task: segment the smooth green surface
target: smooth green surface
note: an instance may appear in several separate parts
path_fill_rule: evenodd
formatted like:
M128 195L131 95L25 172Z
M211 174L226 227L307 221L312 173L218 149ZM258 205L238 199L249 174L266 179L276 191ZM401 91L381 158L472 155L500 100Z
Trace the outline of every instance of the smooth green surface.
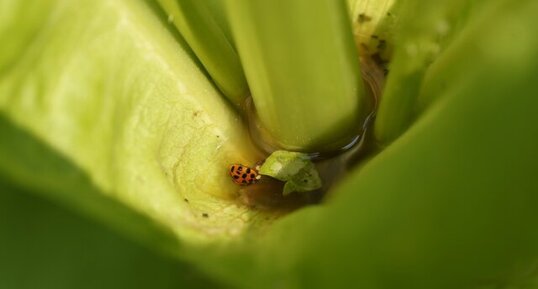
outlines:
M157 0L167 15L167 21L176 27L181 34L186 40L206 69L211 77L222 92L235 106L241 107L249 93L246 81L240 61L231 39L229 28L225 24L223 5L217 0L206 1L188 0Z
M256 163L256 155L252 153L240 121L148 7L141 3L126 1L52 1L27 12L31 19L23 22L21 2L3 0L1 12L15 17L2 18L1 36L14 46L2 46L0 89L1 124L0 129L0 174L18 186L59 201L142 240L156 247L186 259L218 280L244 288L437 288L536 288L538 251L538 125L538 45L533 28L538 25L538 2L501 0L466 2L409 0L402 4L402 19L394 36L403 51L418 42L414 55L395 52L386 90L395 100L398 85L412 99L413 115L389 135L386 149L361 164L330 192L323 204L299 210L271 223L272 216L225 199L237 190L224 171L229 163ZM406 81L408 67L420 67L416 81Z
M260 0L227 1L232 30L245 72L261 127L266 130L276 145L282 149L312 152L337 150L351 142L352 138L358 134L364 117L369 109L360 75L358 58L352 36L351 26L345 1L325 0L266 1Z
M68 289L77 288L82 289L153 288L157 289L174 288L221 288L218 283L213 282L187 264L178 262L173 258L160 255L125 238L66 209L27 192L23 192L0 181L0 246L2 250L0 261L0 288L35 289Z

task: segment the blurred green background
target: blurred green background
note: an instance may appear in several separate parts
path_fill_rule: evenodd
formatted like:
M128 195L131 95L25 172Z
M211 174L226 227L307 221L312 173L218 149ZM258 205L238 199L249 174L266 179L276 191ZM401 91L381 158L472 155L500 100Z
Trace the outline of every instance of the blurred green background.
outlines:
M136 243L112 230L54 203L14 187L0 180L0 289L67 289L78 288L82 289L145 288L163 289L168 288L225 288L189 265Z

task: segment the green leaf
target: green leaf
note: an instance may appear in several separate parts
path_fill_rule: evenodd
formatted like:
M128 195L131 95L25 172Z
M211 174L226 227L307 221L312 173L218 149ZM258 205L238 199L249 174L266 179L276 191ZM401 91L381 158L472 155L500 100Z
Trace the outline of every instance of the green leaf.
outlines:
M139 238L159 238L158 232L172 238L175 254L181 255L178 243L211 243L232 239L275 215L270 212L255 212L237 204L237 187L226 174L229 162L252 163L260 160L239 117L208 80L188 53L165 28L166 22L156 17L152 9L143 2L131 1L79 1L53 0L38 13L43 22L35 22L33 27L22 30L10 22L1 29L10 41L20 43L22 51L18 57L1 69L4 73L0 76L0 114L2 118L0 165L0 173L23 187L64 201L120 227L124 224L145 223L123 215L135 213L159 228L148 234L145 229L127 229ZM23 21L25 14L18 1L9 1L13 21ZM123 209L109 209L108 201Z
M245 288L508 288L536 282L534 264L538 257L538 183L535 176L538 169L538 45L533 28L538 25L538 3L534 1L442 1L410 0L401 4L402 19L395 29L395 50L378 121L387 147L352 171L330 192L323 204L302 209L273 222L281 213L248 208L234 198L237 187L225 176L228 163L254 163L260 161L238 119L190 57L165 28L165 19L159 19L144 3L132 1L69 1L25 2L4 0L1 12L11 17L0 17L1 49L0 110L3 117L0 132L0 175L16 185L61 202L190 262L221 281ZM402 113L404 122L390 121L382 113L400 109L411 110ZM405 91L404 106L395 105L399 91Z
M306 192L315 190L321 188L322 183L317 170L315 166L310 159L307 154L296 152L292 152L279 150L272 153L265 161L260 168L259 172L260 174L270 176L279 180L286 182L283 189L283 195L285 196L293 192Z
M393 60L390 65L390 76L387 80L387 84L380 103L375 125L375 138L383 145L387 145L401 135L417 117L416 101L422 87L424 78L431 65L447 47L453 37L457 36L467 21L473 8L472 2L459 0L450 2L431 3L432 7L418 1L411 1L406 5L400 4L395 6L396 12L387 17L389 23L391 18L399 16L398 25L393 27L394 33L400 36L398 40L398 46L393 53ZM420 9L425 9L430 12L426 14L422 13L420 19L416 19L416 12ZM377 33L382 35L386 27L380 26Z
M100 225L90 221L66 209L32 194L12 187L0 180L0 245L2 249L2 257L0 261L0 288L36 289L68 289L77 288L82 289L101 288L106 289L129 288L221 288L217 284L201 274L184 262L178 262L172 258L158 254L147 248L135 243Z

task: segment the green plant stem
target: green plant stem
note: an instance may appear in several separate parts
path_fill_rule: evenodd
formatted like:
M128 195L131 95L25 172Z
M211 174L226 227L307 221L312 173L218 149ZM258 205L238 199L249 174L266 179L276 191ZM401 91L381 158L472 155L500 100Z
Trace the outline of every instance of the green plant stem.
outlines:
M227 2L231 27L252 94L253 100L261 125L279 146L289 150L314 151L332 150L346 144L357 131L366 110L366 99L360 74L358 57L351 30L346 1L324 0L296 0L292 1L282 0L269 1L261 0L236 0Z
M376 141L383 145L388 145L405 131L413 120L415 116L415 108L416 96L420 88L425 71L425 67L420 67L412 70L402 71L404 69L398 69L392 73L386 86L387 88L384 92L377 114L374 130ZM394 66L400 65L403 56L397 55L399 60L394 62Z
M157 0L168 15L169 19L175 26L190 46L222 93L233 103L238 106L242 105L248 93L248 88L238 55L233 46L229 37L229 28L222 23L226 20L223 17L224 13L217 13L220 8L221 3L217 1L181 0Z

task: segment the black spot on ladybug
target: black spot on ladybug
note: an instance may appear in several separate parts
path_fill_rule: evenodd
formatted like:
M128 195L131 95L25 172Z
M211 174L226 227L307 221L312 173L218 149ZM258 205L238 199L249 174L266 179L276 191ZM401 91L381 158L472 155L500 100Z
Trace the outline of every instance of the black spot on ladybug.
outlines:
M210 216L206 213L204 213L202 215L204 218L208 218Z
M184 201L188 203L190 201L186 198L184 198Z
M229 174L231 177L234 183L240 185L249 185L257 182L257 181L261 176L257 174L257 170L240 164L233 164L230 168L230 172Z

